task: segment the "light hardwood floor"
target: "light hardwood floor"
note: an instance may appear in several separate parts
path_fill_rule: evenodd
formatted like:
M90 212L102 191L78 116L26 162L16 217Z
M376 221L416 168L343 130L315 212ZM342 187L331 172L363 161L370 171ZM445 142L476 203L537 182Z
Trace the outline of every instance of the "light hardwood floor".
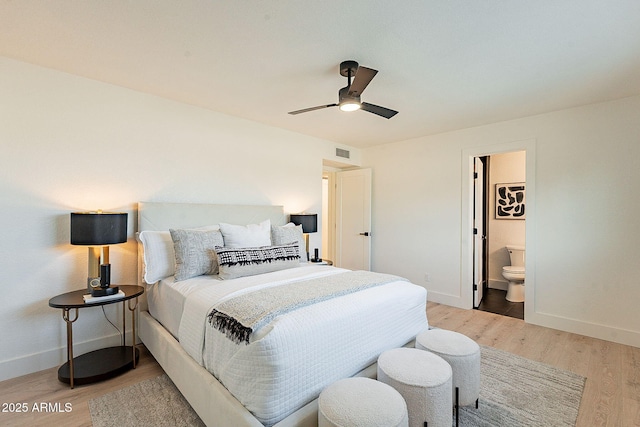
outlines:
M497 348L534 360L576 373L586 378L585 387L576 425L580 427L594 427L598 426L625 427L640 426L640 348L632 347L543 327L528 324L518 319L475 310L462 310L443 305L429 303L427 307L428 318L431 325L460 332L470 337L480 344Z
M0 401L2 405L12 403L27 403L28 411L24 413L14 413L0 412L0 426L24 427L22 426L77 427L92 426L91 418L87 401L105 394L131 385L148 378L152 378L161 375L163 371L144 346L139 346L140 352L140 359L136 369L127 372L117 377L98 383L77 386L72 389L66 384L59 382L57 378L57 368L53 368L16 378L0 382ZM63 410L66 403L71 403L71 412L39 412L33 410L33 406L41 403L58 403Z
M517 319L474 310L463 310L430 302L426 310L431 325L464 333L481 344L505 350L518 355L574 372L587 378L580 408L577 427L605 426L626 427L640 426L640 349L528 324ZM0 383L1 404L26 402L29 409L28 413L12 413L0 412L0 426L92 426L87 402L91 399L149 378L160 375L163 371L148 352L141 346L141 361L136 369L115 378L99 383L77 387L72 390L57 380L57 367L6 381ZM33 404L48 403L72 404L72 411L67 413L41 413L32 411Z

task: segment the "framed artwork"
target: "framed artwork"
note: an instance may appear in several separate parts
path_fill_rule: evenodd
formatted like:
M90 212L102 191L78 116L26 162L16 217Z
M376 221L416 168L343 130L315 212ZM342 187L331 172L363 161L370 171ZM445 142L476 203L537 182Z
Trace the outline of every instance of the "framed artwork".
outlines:
M512 183L496 184L495 213L495 219L525 219L525 183Z

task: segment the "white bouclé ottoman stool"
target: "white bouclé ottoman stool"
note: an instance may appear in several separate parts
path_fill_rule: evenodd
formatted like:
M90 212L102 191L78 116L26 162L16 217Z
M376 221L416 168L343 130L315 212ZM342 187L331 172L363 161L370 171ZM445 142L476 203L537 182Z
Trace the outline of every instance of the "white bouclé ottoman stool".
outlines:
M452 371L450 365L443 359L433 353L411 348L398 348L383 352L378 359L377 376L378 380L390 385L400 393L406 402L408 411L410 427L422 427L426 425L430 427L450 427L452 422Z
M453 399L456 416L456 426L459 421L459 407L474 404L477 409L480 389L480 361L481 357L480 348L476 342L464 335L453 331L438 329L432 329L421 333L416 338L416 349L426 350L441 357L449 363L452 369L453 389Z
M340 380L326 387L321 393L318 399L318 427L408 427L407 405L399 393L388 385L369 378L356 377Z

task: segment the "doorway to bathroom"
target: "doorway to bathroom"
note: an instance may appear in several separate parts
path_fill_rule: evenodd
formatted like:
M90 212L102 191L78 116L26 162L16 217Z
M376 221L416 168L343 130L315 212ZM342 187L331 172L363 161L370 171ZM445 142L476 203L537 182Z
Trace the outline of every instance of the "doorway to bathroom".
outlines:
M503 267L512 265L509 251L506 246L525 248L526 200L526 151L514 151L474 157L473 214L473 307L479 310L517 318L524 319L524 302L518 301L524 299L524 290L522 283L507 274L512 280L505 279Z

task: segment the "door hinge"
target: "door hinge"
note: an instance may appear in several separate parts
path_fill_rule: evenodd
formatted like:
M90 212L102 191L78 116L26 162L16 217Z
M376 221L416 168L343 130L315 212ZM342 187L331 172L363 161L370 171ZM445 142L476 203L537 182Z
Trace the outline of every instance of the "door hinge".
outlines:
M476 291L478 290L478 286L477 284L473 284L473 290Z
M476 228L473 229L473 234L476 235L478 234L478 229Z
M473 178L476 179L478 179L478 173L476 172L474 172Z

